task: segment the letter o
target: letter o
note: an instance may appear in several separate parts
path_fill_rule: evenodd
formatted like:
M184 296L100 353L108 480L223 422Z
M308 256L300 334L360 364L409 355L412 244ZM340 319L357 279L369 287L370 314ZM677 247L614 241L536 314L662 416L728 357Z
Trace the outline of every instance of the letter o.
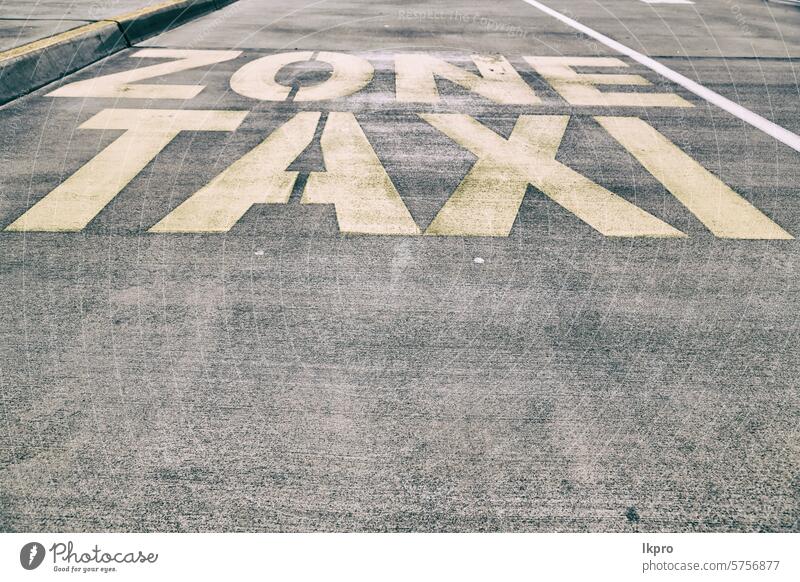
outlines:
M277 74L283 67L292 63L310 60L313 54L309 51L283 53L265 56L243 66L231 77L230 84L232 89L243 96L266 101L285 101L290 93L291 87L280 84L275 79ZM325 81L316 85L300 88L295 96L293 101L312 101L332 99L349 95L358 91L368 84L373 77L374 69L366 59L341 53L321 52L317 56L316 60L328 63L333 67L333 74Z

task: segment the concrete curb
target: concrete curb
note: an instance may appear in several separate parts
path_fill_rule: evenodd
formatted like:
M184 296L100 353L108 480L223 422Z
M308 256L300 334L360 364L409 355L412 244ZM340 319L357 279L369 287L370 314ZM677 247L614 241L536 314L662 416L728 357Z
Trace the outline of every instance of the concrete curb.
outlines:
M183 0L178 2L170 1L155 5L111 19L117 22L127 41L131 44L138 42L183 23L189 20L218 9L216 2L212 0Z
M92 23L0 53L0 106L138 42L232 3L237 0L170 0L130 13Z

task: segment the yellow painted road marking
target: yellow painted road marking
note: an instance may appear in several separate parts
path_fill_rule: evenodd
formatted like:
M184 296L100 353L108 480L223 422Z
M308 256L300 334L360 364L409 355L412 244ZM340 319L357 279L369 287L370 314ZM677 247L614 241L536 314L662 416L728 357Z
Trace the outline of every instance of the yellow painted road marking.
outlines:
M248 113L243 111L105 109L81 125L81 129L126 130L123 134L5 229L12 231L81 231L180 131L234 131Z
M301 51L301 52L283 53L265 56L248 63L237 70L231 78L230 85L233 90L244 96L266 101L283 101L289 96L292 87L276 82L276 76L281 69L290 64L309 60L314 53L310 51Z
M639 75L629 75L579 74L570 67L628 67L625 63L617 58L605 57L543 57L527 56L523 58L570 104L582 106L629 106L652 107L692 107L692 104L675 94L664 93L620 92L601 92L594 86L600 84L627 85L650 85L651 83Z
M576 216L606 236L631 237L683 237L683 233L557 161L555 157L568 122L569 116L520 116L508 141L471 117L459 114L421 114L422 118L476 155L479 159L437 215L426 231L426 235L487 236L508 236L529 183Z
M531 88L520 76L508 61L502 56L491 56L473 55L472 58L482 76L476 75L435 57L423 54L400 54L395 56L396 94L398 102L438 103L440 99L436 83L436 76L446 79L499 104L515 104L532 105L540 103L540 99L536 96Z
M326 171L310 173L301 202L305 204L334 204L340 231L350 233L416 235L420 231L352 113L332 112L328 116L321 138L321 145Z
M668 190L712 232L718 237L740 239L792 239L793 237L746 200L699 164L646 122L636 117L614 117L602 116L594 118L620 143Z
M148 66L80 81L63 86L48 94L53 97L86 97L152 99L192 99L204 89L205 85L177 85L147 84L131 85L130 83L231 60L240 55L241 51L186 50L169 49L144 49L130 55L136 58L164 58L175 59L168 62Z
M284 101L289 95L292 88L276 82L276 75L286 65L311 59L313 53L308 51L269 55L258 59L241 67L232 77L230 83L232 89L241 95L255 99L270 101ZM325 81L316 85L300 87L293 101L308 101L327 100L347 96L360 90L370 82L374 73L372 65L365 59L352 55L329 52L320 52L315 60L330 64L333 69L331 76Z
M287 172L286 169L311 142L321 114L317 112L301 112L273 132L261 143L212 180L209 184L194 194L153 227L149 232L227 232L254 204L285 203L289 200L298 172Z

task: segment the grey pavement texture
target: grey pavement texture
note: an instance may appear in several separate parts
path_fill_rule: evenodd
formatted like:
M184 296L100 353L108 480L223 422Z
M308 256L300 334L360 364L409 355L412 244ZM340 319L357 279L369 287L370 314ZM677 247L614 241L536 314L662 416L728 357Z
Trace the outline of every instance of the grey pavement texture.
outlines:
M99 0L95 1L77 0L38 0L34 1L10 0L0 0L0 51L7 50L96 21L111 18L159 3L159 0Z
M52 85L0 108L0 228L4 228L120 135L76 127L105 107L249 110L236 133L183 132L80 233L0 233L0 531L799 531L800 525L798 241L727 240L714 237L592 119L592 115L639 115L795 236L800 235L800 154L627 59L631 70L694 103L692 110L571 107L521 60L523 55L617 56L520 1L396 3L352 0L309 3L243 1L142 43L149 47L243 50L238 59L149 81L207 85L189 102L46 97ZM605 238L530 186L509 238L364 236L340 234L331 206L299 204L297 186L288 205L257 205L227 234L152 235L145 231L298 111L352 111L417 223L424 229L473 164L476 157L419 119L417 112L466 112L506 137L522 112L571 115L557 159L690 235L680 240ZM800 12L790 7L739 0L743 22L725 1L653 6L634 0L572 0L553 7L661 61L792 131L799 131ZM229 78L241 65L271 53L295 48L359 53L375 65L375 78L361 93L331 101L288 103L254 101L230 91ZM545 102L538 107L496 105L445 81L437 106L395 101L392 55L400 51L430 52L469 69L472 52L504 54ZM68 77L66 83L132 68L128 49ZM318 138L290 167L304 177L324 169ZM325 71L286 67L280 82L302 85Z

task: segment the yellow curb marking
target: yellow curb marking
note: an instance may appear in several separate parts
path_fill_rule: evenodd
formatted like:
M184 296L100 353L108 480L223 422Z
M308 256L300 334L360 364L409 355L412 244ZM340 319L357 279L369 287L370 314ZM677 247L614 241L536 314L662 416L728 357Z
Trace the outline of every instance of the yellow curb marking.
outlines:
M117 22L129 21L177 4L190 4L185 0L171 0L115 17L105 19L92 23L80 26L73 29L8 50L0 53L0 62L68 41L79 36L110 26L117 27Z
M112 27L118 30L115 22L109 21L99 21L94 23L83 25L73 29L8 50L0 52L0 63L7 60L33 52L37 51L44 48L66 42L85 34L99 30L105 27Z
M159 4L153 5L121 15L111 19L120 22L135 20L141 17L175 5L186 4L187 8L191 6L191 2L186 0L168 0Z

